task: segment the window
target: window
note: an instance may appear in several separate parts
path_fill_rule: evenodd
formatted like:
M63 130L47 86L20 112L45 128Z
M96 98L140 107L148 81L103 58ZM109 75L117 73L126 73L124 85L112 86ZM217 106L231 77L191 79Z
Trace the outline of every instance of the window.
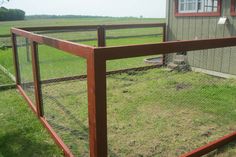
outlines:
M179 3L179 12L181 13L185 13L196 12L197 8L197 5L196 0L180 0Z
M221 0L175 0L175 15L178 16L220 16L221 12Z
M231 16L236 16L236 0L231 0Z

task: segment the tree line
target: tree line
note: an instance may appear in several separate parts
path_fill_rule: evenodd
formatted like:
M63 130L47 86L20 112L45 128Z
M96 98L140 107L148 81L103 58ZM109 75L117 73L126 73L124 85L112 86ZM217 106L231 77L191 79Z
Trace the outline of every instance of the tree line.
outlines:
M4 7L1 7L0 10L0 21L9 21L20 20L24 20L25 18L25 12L23 10L17 9L8 9Z
M109 18L109 16L100 16L84 15L29 15L25 17L27 18L25 19L54 19L69 18Z

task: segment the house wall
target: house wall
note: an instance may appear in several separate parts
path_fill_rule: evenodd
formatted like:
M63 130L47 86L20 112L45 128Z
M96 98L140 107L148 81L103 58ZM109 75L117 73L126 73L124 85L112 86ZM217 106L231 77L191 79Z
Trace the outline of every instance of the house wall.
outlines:
M222 12L221 16L226 16L229 20L229 25L219 25L217 24L220 17L176 17L174 10L175 4L175 0L167 0L167 41L181 40L185 40L204 39L222 37L228 37L236 35L236 16L232 17L230 14L230 4L231 4L230 0L222 0ZM206 50L198 51L198 53L194 52L188 52L187 56L189 64L193 67L200 68L223 73L229 74L236 75L236 47L232 47L230 48L223 48ZM168 55L167 60L169 62L173 60L174 54Z

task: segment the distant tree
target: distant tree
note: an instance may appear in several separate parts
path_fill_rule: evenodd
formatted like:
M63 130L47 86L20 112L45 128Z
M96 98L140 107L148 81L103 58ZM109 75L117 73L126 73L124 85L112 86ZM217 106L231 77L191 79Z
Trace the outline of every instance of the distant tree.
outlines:
M25 18L25 12L23 10L17 9L8 9L4 7L0 7L0 21L9 21L20 20L24 20Z

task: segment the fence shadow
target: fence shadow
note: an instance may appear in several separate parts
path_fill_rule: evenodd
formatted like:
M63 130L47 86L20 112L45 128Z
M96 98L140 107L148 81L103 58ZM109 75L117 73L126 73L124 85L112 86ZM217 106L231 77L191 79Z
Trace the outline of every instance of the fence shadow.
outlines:
M228 144L217 149L211 153L210 152L207 156L206 154L206 157L211 157L220 156L222 153L229 152L227 155L230 156L234 156L235 154L235 152L230 152L230 149L232 149L236 148L236 141L235 141L233 142L232 142Z
M29 157L48 156L63 156L63 154L58 151L58 154L51 154L51 152L55 152L55 148L56 150L57 148L53 143L52 145L48 143L44 140L40 142L36 142L33 138L26 133L26 132L18 130L19 131L8 132L10 133L5 134L5 136L0 137L0 156L9 157ZM25 130L31 130L31 128L25 128Z

